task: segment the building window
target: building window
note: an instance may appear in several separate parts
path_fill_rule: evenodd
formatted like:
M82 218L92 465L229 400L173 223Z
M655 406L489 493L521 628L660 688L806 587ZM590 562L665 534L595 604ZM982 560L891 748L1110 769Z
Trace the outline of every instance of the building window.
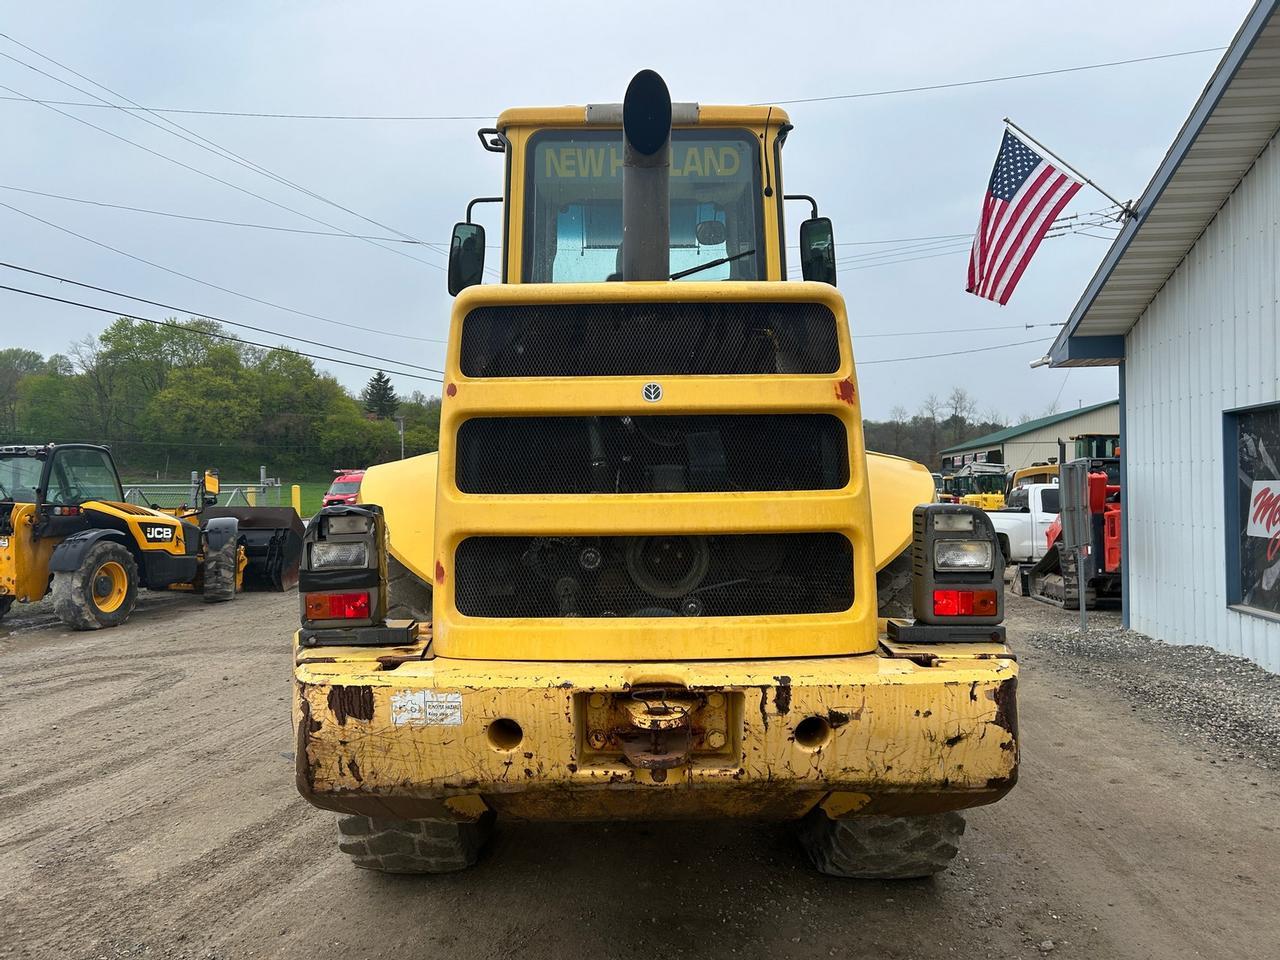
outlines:
M1229 604L1252 608L1267 614L1280 616L1280 403L1226 412L1224 417L1226 521L1227 596Z

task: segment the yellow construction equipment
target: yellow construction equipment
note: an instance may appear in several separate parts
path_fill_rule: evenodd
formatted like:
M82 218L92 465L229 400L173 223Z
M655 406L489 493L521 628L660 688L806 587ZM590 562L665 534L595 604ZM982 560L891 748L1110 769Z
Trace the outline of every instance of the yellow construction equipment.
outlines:
M246 582L270 588L296 582L303 530L295 514L290 522L270 509L216 508L217 471L207 473L198 504L167 511L126 503L113 457L105 446L74 443L0 447L0 617L16 602L36 602L51 594L55 613L72 629L85 630L116 626L126 621L135 607L138 589L196 589L206 601L230 600Z
M313 805L339 813L340 845L361 868L431 873L473 864L495 816L557 820L739 817L802 821L801 840L817 869L840 876L915 877L940 872L956 854L965 808L996 801L1017 777L1016 661L1003 642L1003 581L988 515L969 506L934 503L934 480L922 465L866 452L845 300L837 293L831 223L813 213L799 228L803 282L788 283L780 153L792 125L781 108L672 104L660 77L647 70L633 80L624 103L508 111L479 138L506 162L502 284L482 285L485 231L469 217L455 228L448 275L455 298L447 349L439 453L369 468L357 504L326 507L308 525L299 585L302 625L294 640L297 788ZM902 598L915 617L885 617Z

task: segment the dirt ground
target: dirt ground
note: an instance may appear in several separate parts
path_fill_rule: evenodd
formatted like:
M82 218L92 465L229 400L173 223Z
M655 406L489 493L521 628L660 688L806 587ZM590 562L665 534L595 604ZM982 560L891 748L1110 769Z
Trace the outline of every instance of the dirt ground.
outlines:
M296 597L258 594L213 607L182 596L149 596L126 627L92 634L67 633L42 613L16 610L0 633L0 956L54 958L497 957L877 957L1280 958L1280 771L1243 712L1274 710L1280 699L1267 674L1254 679L1256 696L1219 705L1210 685L1188 685L1179 650L1095 659L1066 642L1070 617L1023 599L1010 597L1010 637L1021 658L1022 780L1004 802L972 812L960 860L933 882L844 882L812 873L785 827L759 824L503 825L475 870L437 878L392 878L353 870L336 849L333 816L308 807L293 792L288 636L296 622ZM1099 615L1100 643L1119 634L1114 615ZM1176 710L1159 693L1178 690Z

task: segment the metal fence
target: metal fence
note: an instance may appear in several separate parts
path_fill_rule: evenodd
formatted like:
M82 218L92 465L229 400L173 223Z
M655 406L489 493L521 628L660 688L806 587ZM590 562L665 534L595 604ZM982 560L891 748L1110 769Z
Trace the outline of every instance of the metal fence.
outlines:
M137 483L124 485L124 497L126 502L142 506L173 509L200 506L201 474L193 472L189 483ZM244 482L220 481L219 506L287 506L291 504L290 495L278 479L265 477L265 473L257 482Z

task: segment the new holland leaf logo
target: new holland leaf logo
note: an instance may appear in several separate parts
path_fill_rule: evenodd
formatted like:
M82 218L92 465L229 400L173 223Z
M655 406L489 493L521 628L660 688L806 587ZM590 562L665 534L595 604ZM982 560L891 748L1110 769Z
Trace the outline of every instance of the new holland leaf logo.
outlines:
M663 395L663 391L661 385L655 382L651 382L644 385L643 390L643 397L646 402L657 402L661 400Z

